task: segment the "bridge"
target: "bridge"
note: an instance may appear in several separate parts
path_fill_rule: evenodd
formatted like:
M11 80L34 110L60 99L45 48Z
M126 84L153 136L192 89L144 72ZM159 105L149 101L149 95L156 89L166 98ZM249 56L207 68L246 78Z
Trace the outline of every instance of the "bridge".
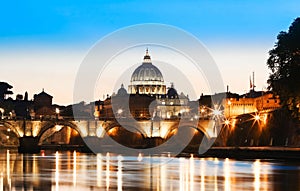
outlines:
M99 120L89 119L68 119L60 118L62 119L55 118L57 119L39 120L22 120L4 119L0 121L0 133L8 132L18 138L19 142L18 143L19 152L24 153L35 153L40 151L39 146L45 138L65 127L69 127L77 131L81 138L86 142L86 140L93 141L98 143L110 137L112 138L121 144L131 147L152 147L161 144L177 133L179 127L182 128L189 129L190 133L196 139L200 139L195 135L199 134L206 139L209 140L216 138L216 121L211 119L190 119L156 120L143 119L137 120L124 118L104 119ZM195 140L199 142L202 140Z

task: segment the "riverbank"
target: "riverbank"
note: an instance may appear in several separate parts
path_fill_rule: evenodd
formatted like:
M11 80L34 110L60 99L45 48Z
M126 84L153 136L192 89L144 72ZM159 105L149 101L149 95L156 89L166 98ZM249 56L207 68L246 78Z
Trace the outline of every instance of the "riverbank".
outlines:
M180 153L177 157L190 157L192 153L194 157L205 158L211 157L222 158L228 158L240 160L255 159L265 159L288 160L300 160L300 148L282 147L213 147L203 154L199 154L195 151L188 151ZM53 151L60 150L58 151L74 150L85 153L92 152L85 147L81 145L71 145L73 146L65 145L44 145L39 149L44 150L49 150ZM13 146L5 147L0 147L0 149L6 149L17 150L17 147Z
M272 159L293 160L299 160L300 158L300 148L278 147L211 147L206 153L202 154L194 153L190 152L186 153L182 153L178 156L182 156L184 157L189 156L192 154L196 157L205 157L230 158L239 160L250 159Z

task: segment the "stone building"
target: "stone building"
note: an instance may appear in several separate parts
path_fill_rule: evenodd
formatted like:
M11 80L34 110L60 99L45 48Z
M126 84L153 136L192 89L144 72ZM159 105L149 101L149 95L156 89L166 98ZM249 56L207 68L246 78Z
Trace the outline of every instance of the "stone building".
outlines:
M278 96L274 96L272 92L265 92L261 91L257 92L252 90L247 94L243 95L237 98L227 97L224 101L223 106L225 107L224 110L224 116L228 118L229 117L250 113L260 112L264 111L267 112L280 108L280 101Z

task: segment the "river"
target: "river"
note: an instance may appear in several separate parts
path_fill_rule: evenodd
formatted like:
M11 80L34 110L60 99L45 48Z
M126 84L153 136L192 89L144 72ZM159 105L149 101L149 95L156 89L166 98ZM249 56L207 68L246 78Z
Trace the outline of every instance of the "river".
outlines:
M209 190L216 191L257 190L300 190L300 162L265 160L250 160L240 161L232 159L204 158L197 158L192 156L185 158L162 156L122 156L111 153L99 154L89 154L77 152L54 152L46 151L39 154L30 155L19 154L13 150L0 150L0 191L13 190L43 190L67 191L76 190L80 191L93 190L116 190L120 191L125 190L185 191L194 190L200 191Z

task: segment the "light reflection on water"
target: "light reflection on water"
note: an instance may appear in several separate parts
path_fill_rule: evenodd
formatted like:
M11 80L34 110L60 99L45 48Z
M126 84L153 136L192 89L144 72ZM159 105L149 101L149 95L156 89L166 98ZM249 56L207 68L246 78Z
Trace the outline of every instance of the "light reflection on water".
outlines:
M285 162L265 161L258 160L252 161L239 161L228 159L206 158L197 158L193 156L186 158L171 158L167 156L126 156L115 155L110 153L93 155L76 152L67 152L43 153L36 155L26 155L18 154L14 151L4 150L0 150L0 191L13 190L41 190L45 191L50 190L78 190L82 191L87 190L149 190L172 191L204 190L221 191L252 190L256 191L261 190L300 190L300 163Z

